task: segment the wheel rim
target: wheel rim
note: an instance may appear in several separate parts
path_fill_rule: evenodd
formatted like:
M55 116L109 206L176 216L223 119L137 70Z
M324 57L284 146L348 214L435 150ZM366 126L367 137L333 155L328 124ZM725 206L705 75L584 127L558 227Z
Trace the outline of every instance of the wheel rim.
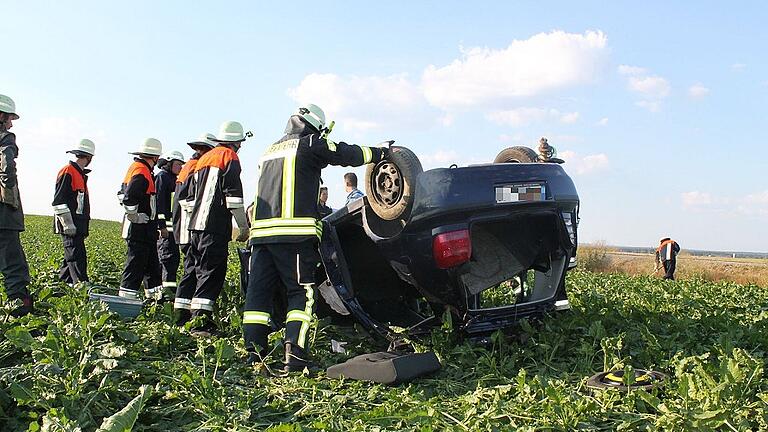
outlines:
M374 186L373 191L374 199L380 204L388 208L395 206L401 200L403 193L403 176L399 169L395 164L388 161L384 161L375 167L373 174L373 179Z

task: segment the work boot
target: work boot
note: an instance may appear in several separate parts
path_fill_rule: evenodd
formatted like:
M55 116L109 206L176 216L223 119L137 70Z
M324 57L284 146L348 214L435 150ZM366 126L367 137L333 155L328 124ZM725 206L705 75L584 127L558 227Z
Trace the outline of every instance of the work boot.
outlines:
M184 309L175 309L175 316L176 314L175 325L181 327L191 320L191 311Z
M19 318L26 315L31 313L34 309L33 303L34 303L32 298L29 294L25 296L15 298L21 300L22 304L11 311L11 315L16 318Z
M285 351L284 372L301 372L306 368L312 371L318 367L310 360L307 352L303 348L288 342L285 345Z
M195 337L206 337L219 336L220 334L214 323L212 319L212 312L206 311L196 311L192 315L192 320L198 317L202 317L202 322L191 329L190 334Z

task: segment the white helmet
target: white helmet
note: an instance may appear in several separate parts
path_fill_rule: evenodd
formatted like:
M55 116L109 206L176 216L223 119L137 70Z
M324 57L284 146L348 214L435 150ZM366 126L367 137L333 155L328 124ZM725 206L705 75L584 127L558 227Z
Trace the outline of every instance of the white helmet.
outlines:
M160 141L154 138L147 138L142 144L137 151L129 153L135 155L142 155L157 156L159 157L162 153L162 145Z
M194 148L200 146L212 148L216 147L214 140L217 138L213 134L207 133L203 133L196 141L192 141L187 143L190 147Z
M318 106L313 104L307 104L298 108L297 115L301 116L302 118L319 131L322 131L325 126L326 119L324 111Z
M15 103L10 97L0 94L0 112L11 114L14 120L19 118L19 116L16 112L16 108Z
M71 153L77 155L85 154L91 156L95 156L95 145L92 140L87 139L83 139L72 149L67 151L66 153Z
M240 142L245 141L245 137L243 127L239 122L233 121L225 121L221 126L217 137L211 140L217 142Z
M175 160L182 162L184 162L184 156L181 152L174 150L172 151L167 152L161 156L160 155L160 159L163 159L169 162L171 162Z

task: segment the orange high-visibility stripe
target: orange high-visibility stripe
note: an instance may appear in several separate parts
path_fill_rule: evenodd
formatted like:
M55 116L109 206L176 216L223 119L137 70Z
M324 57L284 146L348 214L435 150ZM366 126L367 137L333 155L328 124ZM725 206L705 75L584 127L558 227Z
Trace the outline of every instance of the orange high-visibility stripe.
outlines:
M125 177L123 183L127 185L134 176L138 175L142 175L147 179L148 183L147 194L152 194L156 193L154 181L150 171L148 167L143 163L138 161L134 161L129 168Z
M180 184L185 182L187 178L195 172L198 159L191 159L184 164L182 168L177 177L176 184Z
M674 241L674 240L669 239L671 240L667 240L661 243L659 247L656 250L659 254L663 248L667 245L675 242Z
M195 168L195 173L210 167L215 167L222 171L233 161L239 161L239 159L236 152L228 147L219 146L205 153L197 162Z
M75 167L70 164L68 164L60 170L57 175L57 179L59 179L63 176L68 174L71 178L71 186L73 191L87 191L86 183L82 174Z

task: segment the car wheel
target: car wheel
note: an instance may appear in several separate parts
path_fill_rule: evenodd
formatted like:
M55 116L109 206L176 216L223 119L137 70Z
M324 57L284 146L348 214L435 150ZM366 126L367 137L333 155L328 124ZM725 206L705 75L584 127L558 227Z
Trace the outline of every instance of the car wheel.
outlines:
M538 155L533 149L523 146L513 146L515 147L510 147L503 150L495 157L493 163L533 163L538 162Z
M391 146L390 157L375 164L369 164L366 171L365 186L370 206L376 215L385 220L408 219L413 202L413 195L416 179L423 169L417 156L411 151L405 147Z

